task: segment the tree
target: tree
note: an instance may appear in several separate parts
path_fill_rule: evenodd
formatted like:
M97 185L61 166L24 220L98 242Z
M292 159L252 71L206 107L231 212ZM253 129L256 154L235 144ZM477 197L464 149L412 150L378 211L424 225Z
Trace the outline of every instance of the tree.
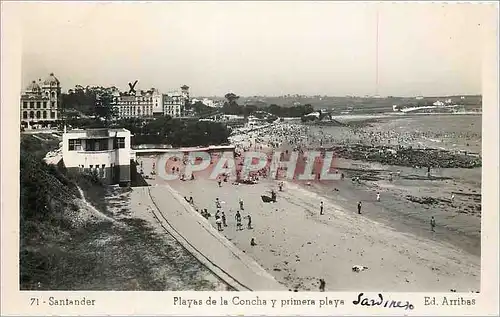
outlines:
M202 102L200 101L196 101L191 107L197 115L202 116L213 111L213 108L209 107Z
M310 104L305 104L304 107L304 115L308 114L313 112L314 110L313 106Z
M237 101L240 97L233 93L227 93L225 96L226 100L223 106L222 111L226 114L236 115L240 115L243 114L243 108L238 105Z
M228 103L232 105L233 104L237 104L237 101L240 97L233 93L227 93L225 96L226 99Z
M255 105L246 105L242 110L243 115L246 117L250 116L250 115L258 110L258 107Z
M105 119L105 126L109 126L109 121L115 116L116 112L112 104L112 95L107 91L103 91L101 92L97 92L95 98L96 99L95 106L95 115L99 118Z

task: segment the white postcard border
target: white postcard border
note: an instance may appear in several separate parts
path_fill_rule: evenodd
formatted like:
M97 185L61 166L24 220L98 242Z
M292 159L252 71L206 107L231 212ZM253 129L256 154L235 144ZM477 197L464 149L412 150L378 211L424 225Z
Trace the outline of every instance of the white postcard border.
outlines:
M498 122L499 114L498 103L498 4L492 4L497 10L492 10L491 21L484 21L485 26L483 78L483 124L482 145L483 151L482 210L482 248L481 293L382 293L384 299L411 303L415 309L356 306L352 303L357 299L359 292L340 293L274 292L50 292L19 291L19 238L19 181L19 136L18 93L21 89L21 33L16 21L19 11L15 3L2 3L2 61L1 154L1 239L1 315L41 316L50 315L190 315L206 316L223 315L370 315L378 314L385 315L485 315L498 314L498 226L499 220L498 187ZM94 305L60 307L49 305L51 296L77 299L83 297L90 301L95 300ZM434 306L425 304L425 297L441 300L445 297L449 299L463 298L475 301L475 305ZM314 299L317 304L282 307L272 307L271 301L292 299ZM266 300L267 305L237 305L231 304L235 295L242 299L255 299ZM174 297L201 300L202 304L189 307L183 305L174 305ZM209 297L219 303L221 297L228 299L228 305L206 305ZM319 300L331 299L333 304L319 308ZM370 298L377 299L378 293L366 293ZM335 300L344 300L344 305L335 306Z

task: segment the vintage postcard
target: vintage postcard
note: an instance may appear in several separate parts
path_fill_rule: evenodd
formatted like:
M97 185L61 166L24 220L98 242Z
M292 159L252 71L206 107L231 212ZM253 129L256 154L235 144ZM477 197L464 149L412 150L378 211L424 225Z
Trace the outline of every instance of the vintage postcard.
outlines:
M498 315L498 112L498 3L366 2L223 2L207 1L123 2L2 2L1 210L1 316L191 315L196 316L248 315Z

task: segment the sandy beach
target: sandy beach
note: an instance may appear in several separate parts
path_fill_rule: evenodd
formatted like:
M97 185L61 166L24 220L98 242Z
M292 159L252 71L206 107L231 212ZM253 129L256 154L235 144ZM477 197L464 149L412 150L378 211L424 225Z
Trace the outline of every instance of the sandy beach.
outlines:
M277 186L270 181L248 186L224 184L220 189L214 181L204 180L170 183L181 196L193 196L196 207L214 210L214 197L219 197L228 220L228 227L219 233L252 258L290 290L318 290L318 278L325 279L328 291L345 291L358 289L377 291L448 291L452 289L466 291L479 289L480 258L452 246L398 231L344 208L325 197L321 197L294 184L286 184L284 192L278 193L278 202L273 204L265 204L259 199L262 193ZM236 230L234 218L240 197L245 203L242 217L251 214L253 229ZM170 198L161 191L153 197L168 206ZM351 272L352 265L368 266L368 270L358 273ZM325 201L325 215L319 216L319 200ZM251 237L255 238L257 246L250 246ZM215 221L213 217L209 220L215 228ZM192 232L200 232L199 227ZM155 183L163 182L157 179Z
M235 247L254 261L286 289L293 291L319 291L319 279L325 279L327 291L349 291L362 289L366 291L445 291L456 290L460 292L478 291L480 287L480 212L471 209L476 203L473 193L480 189L480 169L433 169L433 179L426 179L424 170L409 167L393 166L339 159L335 165L349 177L358 176L361 164L363 172L377 175L377 179L353 182L349 179L326 182L307 182L286 181L282 192L278 190L278 181L263 178L253 185L233 184L234 176L219 186L216 180L209 180L205 172L195 173L196 179L185 181L166 181L158 177L150 180L151 197L168 217L180 217L177 225L201 246L203 238L215 242L220 249ZM270 151L270 142L284 150L300 146L297 141L308 143L318 135L315 131L305 136L299 125L294 132L288 133L280 127L281 134L262 131L233 137L232 141L242 148L253 147L261 151ZM227 226L218 232L214 215L216 211L215 198L221 200L221 210L226 214ZM157 162L157 156L140 156L145 174L149 174ZM240 199L244 201L243 220L243 230L237 230L235 215ZM271 190L277 191L277 203L263 203L260 195L269 195ZM411 201L411 197L429 197L436 199L436 204L421 204ZM228 258L207 249L214 261L228 266ZM181 198L183 211L179 212L175 206L180 197L194 197L192 206ZM210 236L203 236L203 225L210 223L213 230ZM272 290L264 283L256 283L253 290ZM432 231L429 222L431 214L437 218L436 229ZM198 211L206 208L212 216L205 220ZM363 201L362 213L358 214L356 209L357 201ZM232 266L233 274L242 274L244 269ZM353 266L367 267L362 272L353 272ZM247 215L252 219L252 228L247 228ZM398 172L398 176L389 182L388 175ZM452 201L447 198L455 191L458 197ZM324 214L320 215L320 201L324 202ZM375 200L376 192L381 193L381 201ZM295 132L295 141L287 140ZM256 245L249 243L253 237Z
M308 290L318 290L318 278L325 279L328 291L345 291L359 289L370 291L447 291L454 289L466 291L479 289L480 259L451 246L400 232L355 213L354 210L346 210L328 199L306 191L295 185L287 184L284 192L278 193L278 201L274 204L263 203L260 199L260 195L275 185L267 182L245 187L241 186L225 185L222 189L206 179L195 182L178 182L172 186L182 194L194 197L197 206L210 208L214 204L213 197L217 197L224 202L223 209L227 215L229 224L221 234L250 255L289 289ZM241 216L251 214L254 229L248 230L236 231L234 216L239 197L244 200L245 206ZM351 270L353 265L368 266L368 270L354 274ZM325 204L325 215L319 216L319 203L322 199ZM252 247L249 240L254 237L257 245Z

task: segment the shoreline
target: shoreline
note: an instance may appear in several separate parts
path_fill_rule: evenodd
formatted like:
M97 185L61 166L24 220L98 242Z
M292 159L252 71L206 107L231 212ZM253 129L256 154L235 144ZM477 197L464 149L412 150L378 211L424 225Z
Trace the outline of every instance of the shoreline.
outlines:
M291 290L296 289L303 291L316 290L316 281L320 278L325 278L329 290L350 290L362 288L367 290L406 291L448 291L452 289L468 290L479 289L480 258L447 244L422 238L409 233L401 233L364 215L359 216L326 198L303 189L296 185L285 185L285 192L278 193L278 202L274 204L265 204L258 201L258 194L275 186L271 181L245 187L225 184L221 189L203 180L194 182L176 182L171 186L182 195L193 196L199 205L210 207L213 203L212 197L218 196L225 203L222 209L227 213L231 228L225 228L223 234L239 248L245 251ZM234 229L234 210L238 209L237 202L238 196L245 201L245 208L251 212L255 229L238 232ZM357 274L349 271L352 265L367 265L370 270ZM321 198L325 203L325 217L321 220L316 203ZM249 241L252 236L256 238L257 246L251 248ZM432 263L433 267L425 267L424 263ZM204 187L203 192L196 188L200 186ZM213 217L209 220L215 228ZM313 250L306 250L310 245ZM319 266L318 262L326 262Z

